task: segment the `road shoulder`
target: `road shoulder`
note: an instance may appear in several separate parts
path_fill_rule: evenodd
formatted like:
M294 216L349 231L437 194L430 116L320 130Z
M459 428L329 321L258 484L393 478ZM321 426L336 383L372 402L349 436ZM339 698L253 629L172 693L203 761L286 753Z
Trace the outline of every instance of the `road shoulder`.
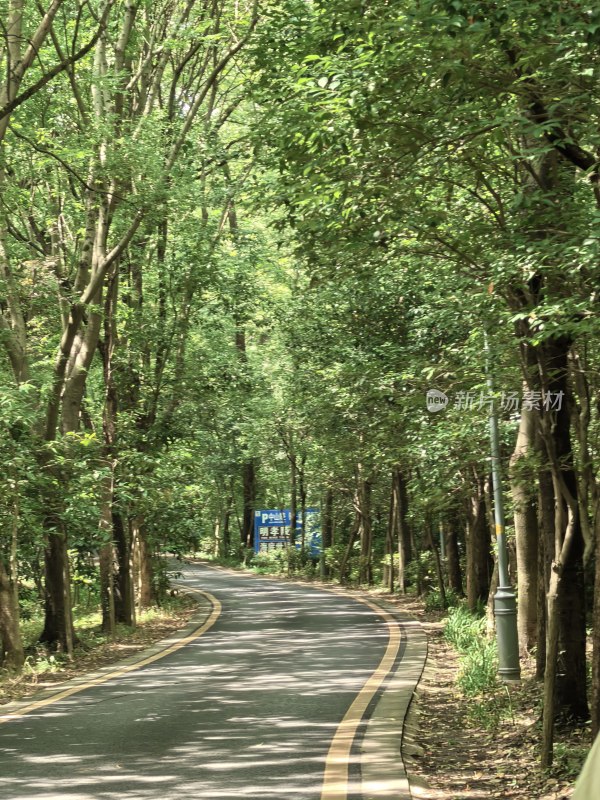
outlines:
M157 660L183 644L206 625L214 611L214 605L206 594L174 582L178 589L193 596L199 606L186 625L164 638L126 658L115 660L96 670L90 671L69 680L58 682L21 700L9 702L0 706L0 723L9 721L39 707L51 704L64 696L72 694L130 671L151 661Z

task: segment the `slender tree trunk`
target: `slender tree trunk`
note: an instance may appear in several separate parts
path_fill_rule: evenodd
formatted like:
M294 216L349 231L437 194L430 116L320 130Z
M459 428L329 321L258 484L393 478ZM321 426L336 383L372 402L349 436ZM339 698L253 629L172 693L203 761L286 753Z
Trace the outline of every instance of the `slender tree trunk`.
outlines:
M523 407L521 411L521 416L516 445L510 461L510 476L513 501L517 562L518 622L519 645L522 657L527 656L535 647L537 642L538 578L538 541L539 537L535 499L532 494L533 474L527 462L534 450L535 440L535 417L533 411Z
M553 757L554 721L555 711L556 683L559 641L559 617L558 596L560 577L556 568L552 573L547 598L547 620L546 653L543 700L542 743L542 766L546 768L551 766Z
M395 521L397 529L398 545L398 578L397 583L398 589L403 595L406 591L406 569L413 557L412 538L407 519L408 511L408 497L404 475L398 467L393 473L392 488L395 511Z
M234 499L233 496L228 496L222 517L221 532L219 543L219 550L218 555L224 558L228 557L230 555L231 545L231 538L230 525Z
M105 392L103 414L104 454L114 465L118 452L118 427L119 397L115 376L114 356L117 345L117 308L119 285L119 270L116 264L109 277L104 310L104 334L102 350ZM128 527L124 522L121 510L118 506L118 484L113 471L111 486L110 517L105 520L112 530L113 550L117 568L114 580L114 604L116 621L131 626L135 625L134 583L132 573L132 551Z
M326 580L330 575L330 569L325 560L325 551L333 546L333 508L334 494L333 489L327 487L325 494L321 523L321 547L322 551L321 558L321 578Z
M100 548L99 555L100 591L102 619L102 631L108 636L112 638L116 632L116 623L114 593L114 553L112 541L105 544Z
M290 468L290 513L289 542L291 547L295 547L296 543L298 503L297 474L297 466L291 436L290 437L290 449L288 453Z
M359 508L360 520L360 546L361 544L360 557L359 582L370 585L372 582L372 531L371 508L371 482L363 477L359 466L359 475L357 489L357 500Z
M598 621L600 617L600 486L595 473L596 466L590 445L590 424L594 402L594 397L589 384L585 358L572 347L570 355L570 372L577 401L571 404L573 424L578 440L578 491L579 513L585 545L583 560L586 567L595 560L592 641L593 654L592 659L591 704L592 736L596 737L600 730L600 625Z
M45 552L45 574L46 578L45 593L45 618L44 627L39 640L68 655L72 656L75 639L72 616L69 567L66 534L61 529L63 524L59 518L47 516L44 524L49 525L53 522L52 529L48 531Z
M241 536L242 548L253 549L254 543L254 513L256 506L256 460L247 454L242 466L243 515ZM236 350L245 375L244 381L246 390L249 395L252 390L252 386L248 374L248 358L246 348L246 334L242 322L236 319L235 344ZM235 240L238 233L237 218L234 204L231 202L228 218L231 234ZM225 164L225 174L228 179L228 165Z
M254 522L254 512L256 504L255 493L256 495L256 483L255 462L252 458L244 462L242 469L243 509L242 532L242 546L251 550L253 546Z
M546 462L540 469L538 475L538 515L539 547L538 586L538 644L536 652L536 676L539 680L543 679L546 667L547 611L547 596L550 586L551 567L554 555L554 493L551 475ZM545 459L545 445L538 435L537 448Z
M129 526L125 524L122 514L116 507L113 500L112 516L113 532L117 562L117 572L115 584L115 608L116 618L118 622L134 627L136 623L134 592L132 547L129 533Z
M112 539L112 518L111 507L113 495L113 469L111 464L110 473L104 480L100 522L100 529L104 542L101 546L99 552L100 591L102 618L102 631L110 637L114 637L116 630L114 591L114 551Z
M306 545L306 529L307 515L306 504L307 500L305 480L305 457L303 456L301 460L301 466L298 472L298 477L300 501L301 531L301 547L304 549Z
M466 540L467 562L467 599L468 607L474 611L480 601L487 601L490 584L490 565L491 559L490 554L491 544L490 533L486 515L484 489L484 481L478 475L476 487L467 505L467 527Z
M393 485L393 476L392 478L392 486L390 496L388 518L388 522L386 530L386 544L385 549L386 563L384 563L383 578L383 584L391 594L394 590L394 556L396 551L395 540L395 534L397 530L397 510L395 500Z
M449 588L459 596L463 596L462 576L460 562L458 542L458 533L457 528L453 521L444 521L443 526L446 548L448 582Z
M214 519L213 532L213 539L212 552L214 556L219 556L222 549L221 527L222 519L220 514L217 514Z
M595 550L595 571L594 590L593 613L594 624L592 628L593 658L592 665L592 703L591 707L592 715L592 736L595 737L600 732L600 515L597 514L595 521L595 537L596 541Z
M567 364L570 339L557 337L545 340L536 350L543 391L550 398L559 396L562 402L547 409L540 408L540 429L549 463L554 497L553 558L548 592L546 630L546 661L544 679L544 700L542 746L542 765L547 767L552 763L554 723L558 711L572 718L582 720L588 717L586 677L586 643L583 562L584 542L581 526L577 484L570 435L570 415L568 399Z
M568 399L567 364L570 339L550 339L541 346L539 357L544 377L544 390L555 396L562 392L563 401L560 409L542 414L542 433L550 459L555 498L555 509L563 508L563 514L555 513L555 562L560 562L561 575L558 587L560 664L557 679L557 698L560 709L576 719L587 719L589 715L587 696L585 606L583 556L584 542L580 521L577 484L570 433L571 418ZM563 546L569 535L569 547Z
M414 528L410 528L411 544L411 549L413 554L416 567L415 573L416 577L416 592L419 597L423 595L425 591L421 558L420 557L421 553L414 532Z
M17 541L19 510L17 495L16 494L11 522L11 529L6 553L0 552L0 665L10 670L20 670L24 663L24 653L20 630L19 618L17 552Z
M130 538L132 543L135 581L135 600L137 609L144 609L152 606L154 597L153 584L154 580L152 558L143 515L138 514L131 521L131 529Z
M447 602L446 591L444 583L442 566L439 553L432 530L432 524L430 520L426 520L425 525L429 544L433 557L437 583L441 601L443 608L447 608Z
M339 577L341 585L345 585L348 581L348 574L347 576L349 562L353 551L356 540L360 530L361 522L360 512L356 511L354 524L350 531L348 543L340 564L340 573Z

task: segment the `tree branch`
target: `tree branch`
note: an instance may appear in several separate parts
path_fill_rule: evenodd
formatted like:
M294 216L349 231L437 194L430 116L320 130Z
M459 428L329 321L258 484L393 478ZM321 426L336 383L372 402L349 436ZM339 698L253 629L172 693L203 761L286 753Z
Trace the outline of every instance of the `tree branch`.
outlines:
M56 65L46 73L35 83L13 99L0 108L0 119L9 115L22 104L33 96L59 74L70 67L85 56L95 45L106 26L107 19L110 8L112 4L112 0L107 5L100 21L100 26L95 34L87 44L74 54Z

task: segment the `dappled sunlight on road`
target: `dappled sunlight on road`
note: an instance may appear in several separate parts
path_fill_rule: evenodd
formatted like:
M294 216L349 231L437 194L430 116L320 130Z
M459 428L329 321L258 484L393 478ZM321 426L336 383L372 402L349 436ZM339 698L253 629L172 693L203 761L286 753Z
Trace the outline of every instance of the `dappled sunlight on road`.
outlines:
M265 581L237 582L216 573L202 572L202 587L218 594L225 608L211 631L180 650L151 665L109 681L0 726L0 777L3 797L18 800L177 799L230 800L244 797L318 800L328 746L348 706L378 664L388 640L387 626L373 611L349 599L309 588L290 588ZM182 581L198 579L185 570Z

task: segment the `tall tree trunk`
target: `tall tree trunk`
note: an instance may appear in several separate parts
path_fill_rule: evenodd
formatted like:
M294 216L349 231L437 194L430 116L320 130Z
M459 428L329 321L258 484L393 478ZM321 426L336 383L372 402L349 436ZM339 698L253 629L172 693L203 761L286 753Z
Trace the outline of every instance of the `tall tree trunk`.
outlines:
M560 565L560 579L558 583L559 633L560 656L557 680L557 698L560 709L577 719L587 719L589 715L587 696L585 606L583 557L584 543L580 521L577 484L570 433L571 418L568 399L567 360L570 344L569 339L550 339L540 346L539 358L544 378L544 390L554 397L560 395L563 400L561 408L541 415L542 433L550 459L555 498L555 509L562 509L562 514L555 513L555 562ZM569 537L568 547L563 546Z
M104 309L104 333L102 349L105 395L104 399L103 420L104 453L113 465L116 461L118 452L118 429L119 395L115 378L115 352L117 345L117 308L119 288L119 268L116 264L109 277ZM112 494L110 501L110 525L112 529L112 539L117 568L114 580L114 604L116 621L131 626L135 625L134 583L132 573L133 565L129 526L125 524L118 502L119 487L113 469Z
M154 598L153 584L154 580L152 557L148 541L143 514L137 514L130 522L130 539L132 543L133 555L134 594L136 607L141 610L152 606Z
M586 567L595 558L592 639L593 654L592 659L591 702L592 736L597 736L600 729L600 624L596 621L600 620L600 482L596 479L595 469L596 465L590 445L590 424L594 399L588 380L586 358L572 348L570 355L570 371L575 396L571 405L573 424L578 440L578 496L580 517L585 544L584 561Z
M330 569L325 559L325 551L333 546L333 509L334 493L332 488L328 487L325 493L321 523L321 547L322 551L321 558L321 578L328 578L330 574Z
M114 551L112 539L112 515L111 510L113 495L113 467L111 463L109 475L105 476L102 497L100 527L103 542L100 547L99 556L100 592L102 619L102 631L110 637L114 637L116 630L114 590Z
M113 531L117 561L117 572L115 584L115 612L117 621L132 627L136 625L133 572L133 562L129 526L125 524L122 513L116 506L113 499L112 517Z
M360 554L359 583L372 584L372 531L371 508L371 482L363 477L362 473L362 469L359 465L358 475L357 492L357 499L360 517L360 543L361 547Z
M254 542L254 513L256 506L256 460L247 453L242 465L243 515L241 537L242 547L253 550ZM235 343L236 350L244 373L244 388L249 395L252 390L252 384L249 378L245 330L241 320L236 318ZM231 234L235 241L238 234L237 218L234 204L231 200L229 207L228 218ZM229 179L228 164L225 164L225 174L228 181Z
M356 510L354 523L350 531L347 546L341 561L339 579L342 586L348 582L348 567L357 537L359 535L361 524L361 516L358 510Z
M291 547L295 547L296 543L298 507L298 492L297 483L298 476L296 458L294 453L292 436L290 435L289 439L290 445L288 453L288 457L290 468L290 513L289 542Z
M301 465L298 471L298 481L300 500L301 533L301 546L303 550L306 545L306 534L307 512L307 499L305 479L305 456L303 455L301 459Z
M546 661L545 668L543 699L542 742L542 766L546 768L552 765L553 755L554 723L555 710L557 665L559 652L559 616L558 597L560 577L558 572L555 568L551 575L547 599Z
M519 645L522 657L528 655L537 645L538 576L538 542L537 511L532 491L533 477L531 463L531 456L534 450L535 440L535 417L532 410L523 406L516 444L510 462L510 477L513 502L517 562L518 622Z
M407 518L408 512L408 495L404 476L400 468L396 468L393 473L392 482L392 489L395 512L395 523L397 528L398 556L398 576L397 583L398 589L403 595L406 591L406 569L413 557L413 553L411 533Z
M386 529L385 560L383 574L383 584L391 594L394 590L394 556L396 552L395 537L397 529L397 510L395 500L393 485L393 476L392 478L392 486L390 496L388 518L388 523Z
M48 512L44 523L51 527L47 534L47 543L45 549L45 616L44 627L40 637L40 641L48 644L59 651L69 656L73 653L75 638L72 615L69 566L66 534L62 528L62 520L57 516L51 516Z
M426 519L425 524L429 546L430 546L434 561L435 574L441 601L443 608L447 608L447 602L446 591L444 583L442 566L438 549L435 541L435 537L432 531L432 525L431 520Z
M0 551L0 666L12 670L20 670L24 663L24 653L20 630L19 617L17 557L17 540L19 515L18 496L16 493L11 522L11 529L8 539L8 546L4 552ZM13 490L18 493L18 487Z
M241 538L243 547L250 549L253 547L254 523L254 512L256 504L256 480L255 463L254 459L250 458L242 466L243 513Z
M230 556L231 544L231 538L230 525L234 499L231 494L227 499L222 515L221 524L221 534L219 538L219 550L218 555L223 558L226 558Z
M101 546L99 554L100 593L102 620L102 631L110 638L114 637L116 632L116 622L114 592L114 552L112 540ZM110 523L110 510L108 507L108 520Z
M592 733L593 737L597 736L600 730L600 515L597 514L595 521L595 571L594 590L593 613L594 624L592 628L593 657L592 666L592 703L591 707L592 717Z
M545 446L538 431L536 442L536 447L541 454L544 461L538 473L538 528L539 532L538 599L538 644L536 652L536 677L541 681L544 677L546 666L547 612L547 594L550 588L550 578L555 546L554 537L554 516L555 512L554 491L551 474L548 467Z
M479 601L486 602L488 597L491 573L491 558L490 554L491 542L489 527L487 522L483 478L476 476L476 484L472 495L469 499L467 506L466 550L467 554L467 601L469 609L476 610Z
M449 588L459 596L463 596L463 590L458 541L458 532L456 524L452 521L445 520L443 523L443 530L445 539L448 581Z
M547 602L546 641L546 662L544 680L544 700L542 746L542 764L546 767L552 763L554 722L557 710L575 719L586 719L588 715L586 676L586 641L583 562L584 542L581 527L577 485L570 434L571 418L568 399L567 362L571 341L566 337L553 337L546 340L535 349L544 394L550 398L560 398L561 403L549 403L549 408L541 407L539 412L540 430L545 447L551 474L554 498L553 558Z

